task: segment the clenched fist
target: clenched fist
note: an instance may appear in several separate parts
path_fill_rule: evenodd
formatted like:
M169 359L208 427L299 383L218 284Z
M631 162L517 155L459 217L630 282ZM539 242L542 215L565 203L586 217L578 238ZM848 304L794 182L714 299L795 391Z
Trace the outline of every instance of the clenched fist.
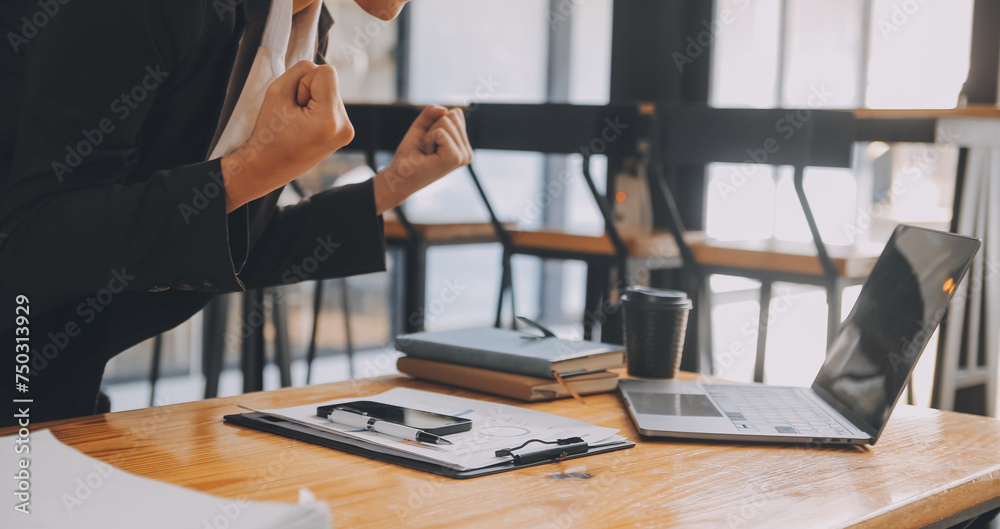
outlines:
M250 138L234 152L221 160L227 199L227 213L286 184L319 163L333 152L347 145L353 138L354 132L338 90L336 71L329 65L316 65L308 61L301 61L289 69L269 86Z
M458 168L471 163L473 152L467 136L463 109L448 109L438 106L430 106L425 108L408 130L399 146L391 163L374 177L376 211L380 214L398 205L410 195Z

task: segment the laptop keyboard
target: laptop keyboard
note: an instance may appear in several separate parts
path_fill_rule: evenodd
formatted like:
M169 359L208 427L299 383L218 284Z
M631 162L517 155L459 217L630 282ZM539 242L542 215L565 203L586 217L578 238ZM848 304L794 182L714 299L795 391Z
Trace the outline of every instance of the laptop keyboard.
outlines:
M848 431L827 413L811 402L796 389L765 386L714 385L703 384L708 393L739 430L749 432L793 434L831 437L851 435Z

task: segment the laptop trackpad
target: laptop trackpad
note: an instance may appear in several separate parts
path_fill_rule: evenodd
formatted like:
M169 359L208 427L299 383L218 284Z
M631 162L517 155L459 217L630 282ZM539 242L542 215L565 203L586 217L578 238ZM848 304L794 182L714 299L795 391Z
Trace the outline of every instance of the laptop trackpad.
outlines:
M635 391L629 391L629 397L635 408L636 413L646 415L663 415L697 417L718 417L722 416L706 395L692 394L654 393Z

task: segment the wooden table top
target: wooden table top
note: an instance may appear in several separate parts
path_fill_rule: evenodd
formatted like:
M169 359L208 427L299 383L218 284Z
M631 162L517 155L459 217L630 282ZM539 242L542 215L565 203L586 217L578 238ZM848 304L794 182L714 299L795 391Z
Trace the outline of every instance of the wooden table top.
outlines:
M615 255L615 249L610 237L605 234L597 235L583 235L554 230L510 230L511 240L517 247L538 248L611 256ZM642 234L630 233L626 231L620 234L631 257L675 257L679 255L679 249L672 235L667 231L658 231Z
M921 119L926 118L941 119L974 117L995 119L1000 117L1000 108L994 105L971 105L966 107L943 109L882 109L862 108L854 109L855 116L860 119Z
M440 223L436 224L424 223L412 223L413 227L427 243L436 245L485 243L497 241L494 226L488 222L468 222L466 223ZM409 240L409 235L404 226L398 219L390 217L384 219L384 233L386 238L392 240ZM507 227L513 227L512 223Z
M735 267L822 276L824 272L818 258L815 244L811 242L804 243L781 241L771 239L747 241L720 241L708 238L703 232L692 232L685 237L697 262L702 265ZM883 245L852 246L848 247L828 245L826 247L840 278L866 278L883 251Z
M61 441L85 453L133 473L233 499L297 502L299 487L307 487L330 505L335 527L496 527L500 528L635 527L749 528L922 527L1000 496L1000 420L901 405L876 446L827 448L640 439L616 394L593 395L583 405L570 399L518 405L622 429L622 434L638 442L636 448L467 480L454 480L223 423L222 415L239 412L236 403L265 407L283 407L342 397L367 395L402 386L508 403L512 401L393 375L376 378L250 394L36 425L50 428Z

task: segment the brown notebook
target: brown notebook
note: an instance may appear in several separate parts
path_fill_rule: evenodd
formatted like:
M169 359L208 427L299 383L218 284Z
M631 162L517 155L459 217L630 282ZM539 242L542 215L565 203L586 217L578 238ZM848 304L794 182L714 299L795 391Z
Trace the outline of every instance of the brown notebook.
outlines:
M400 372L414 377L527 401L539 401L571 397L570 393L555 380L527 376L415 358L404 355L397 360L397 368ZM582 395L613 391L617 386L618 374L606 371L600 371L563 377L564 381L578 393Z

